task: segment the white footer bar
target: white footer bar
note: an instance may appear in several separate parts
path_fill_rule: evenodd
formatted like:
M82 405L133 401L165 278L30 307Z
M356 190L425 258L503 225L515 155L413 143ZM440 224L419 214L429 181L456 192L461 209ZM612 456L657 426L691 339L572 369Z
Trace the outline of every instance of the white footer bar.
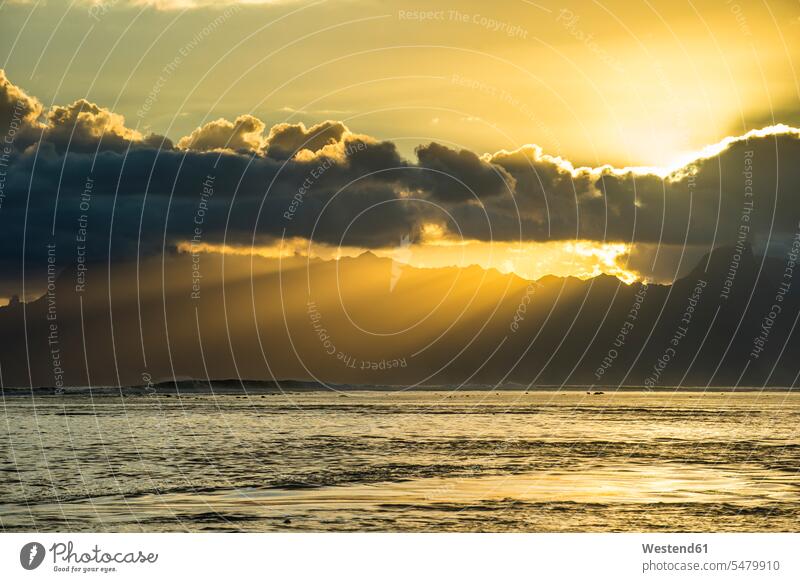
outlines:
M800 534L288 534L13 534L0 534L0 580L166 580L217 581L262 580L377 581L408 580L501 581L639 580L768 581L800 581Z

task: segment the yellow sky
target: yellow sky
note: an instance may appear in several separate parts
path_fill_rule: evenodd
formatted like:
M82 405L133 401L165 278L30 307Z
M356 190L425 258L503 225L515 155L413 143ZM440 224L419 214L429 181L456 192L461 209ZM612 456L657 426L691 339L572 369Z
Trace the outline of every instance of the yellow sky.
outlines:
M484 153L531 143L580 164L667 165L684 153L756 127L796 121L800 91L793 61L800 47L800 5L795 2L743 3L724 0L630 2L626 0L488 3L466 0L455 6L440 2L351 0L332 2L207 2L203 0L120 0L87 18L92 2L51 1L47 10L28 2L4 5L0 50L10 77L26 80L25 87L46 101L66 102L83 96L122 113L141 127L178 138L209 119L252 113L270 124L287 120L311 123L330 118L343 119L354 131L396 141L408 155L421 141L434 140ZM164 66L180 60L165 76ZM230 4L238 9L220 18ZM136 116L146 101L147 113ZM159 93L147 102L156 85Z

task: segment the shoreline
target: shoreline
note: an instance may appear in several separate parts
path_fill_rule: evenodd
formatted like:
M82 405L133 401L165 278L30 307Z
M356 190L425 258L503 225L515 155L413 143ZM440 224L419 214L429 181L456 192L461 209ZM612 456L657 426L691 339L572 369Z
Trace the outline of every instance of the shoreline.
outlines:
M419 386L411 387L384 385L351 385L333 384L327 385L298 381L273 382L269 381L234 381L226 380L212 383L191 381L167 382L149 385L129 386L68 387L57 391L52 387L17 387L0 389L0 397L36 397L51 398L84 396L101 397L159 397L208 395L213 396L269 396L325 393L344 395L351 393L401 393L405 392L424 393L518 393L522 394L543 393L585 394L595 396L611 395L621 393L687 394L778 393L800 393L798 387L666 387L620 386L543 386L528 387L514 385L500 387L477 385L458 387L443 385Z

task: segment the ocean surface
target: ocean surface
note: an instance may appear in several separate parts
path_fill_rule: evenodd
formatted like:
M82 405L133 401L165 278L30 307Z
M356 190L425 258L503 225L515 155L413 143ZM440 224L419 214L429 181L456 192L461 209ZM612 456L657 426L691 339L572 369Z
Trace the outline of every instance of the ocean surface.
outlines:
M800 531L800 393L636 392L589 394L582 392L365 392L252 395L116 396L4 397L0 403L0 527L7 531L456 531L508 532L622 531Z

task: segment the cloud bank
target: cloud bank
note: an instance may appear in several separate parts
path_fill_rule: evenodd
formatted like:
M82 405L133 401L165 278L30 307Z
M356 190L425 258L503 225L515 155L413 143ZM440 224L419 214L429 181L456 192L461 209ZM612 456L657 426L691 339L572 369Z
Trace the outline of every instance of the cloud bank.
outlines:
M45 243L55 244L63 265L73 260L79 243L88 260L123 260L172 251L182 242L198 236L201 243L236 245L267 244L283 237L302 238L329 245L375 248L397 245L402 237L420 241L424 229L436 224L450 237L481 241L557 241L578 240L630 244L644 273L657 249L710 248L743 241L776 250L787 246L797 231L800 217L800 130L781 125L726 139L674 168L576 168L567 160L547 155L536 144L485 155L436 143L419 144L415 160L403 159L394 143L355 133L338 120L312 125L282 123L269 128L253 115L210 121L174 143L162 136L142 134L126 126L123 116L85 100L45 110L39 101L10 82L0 70L0 132L4 148L0 195L0 261L11 274L16 264L39 264L47 257ZM85 224L85 241L75 241L80 224Z

